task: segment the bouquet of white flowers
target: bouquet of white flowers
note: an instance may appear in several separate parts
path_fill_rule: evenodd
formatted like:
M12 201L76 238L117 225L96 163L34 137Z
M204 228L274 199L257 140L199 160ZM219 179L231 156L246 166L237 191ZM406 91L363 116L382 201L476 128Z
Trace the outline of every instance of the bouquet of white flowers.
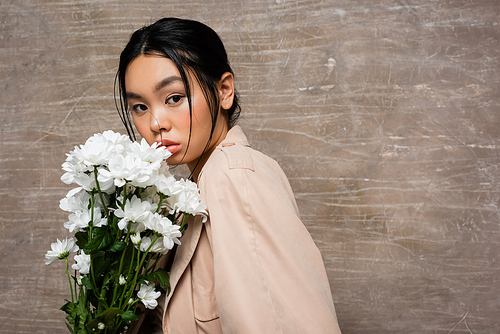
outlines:
M127 330L140 313L139 302L149 309L155 309L161 288L168 294L169 286L168 274L164 269L155 267L161 256L180 243L179 239L187 226L186 218L191 215L201 215L206 219L206 205L200 202L199 191L195 183L188 180L176 180L170 173L165 160L172 154L163 147L149 146L144 139L140 143L131 141L127 136L111 131L89 137L85 144L71 151L62 167L65 172L61 179L66 184L76 183L78 187L70 191L60 202L60 208L71 213L68 221L64 225L74 236L52 244L44 262L48 265L59 259L64 259L72 297L60 308L67 313L67 326L71 333L121 333ZM75 270L74 276L70 276L68 255L77 251L71 268Z

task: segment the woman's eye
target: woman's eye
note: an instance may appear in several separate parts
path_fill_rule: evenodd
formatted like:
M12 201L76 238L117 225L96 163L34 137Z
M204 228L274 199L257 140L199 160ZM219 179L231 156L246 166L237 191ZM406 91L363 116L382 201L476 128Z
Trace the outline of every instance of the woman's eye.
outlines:
M132 107L132 110L139 113L143 112L147 110L147 106L143 104L137 104Z
M183 96L179 95L175 95L170 97L165 101L169 104L174 104L180 102Z

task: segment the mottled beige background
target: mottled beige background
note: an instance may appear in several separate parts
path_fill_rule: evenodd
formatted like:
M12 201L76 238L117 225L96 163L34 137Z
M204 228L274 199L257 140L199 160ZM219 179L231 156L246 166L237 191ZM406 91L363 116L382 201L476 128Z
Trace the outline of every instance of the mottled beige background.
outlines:
M1 0L0 13L0 333L64 333L63 312L58 309L69 295L62 261L46 268L43 257L53 241L68 235L62 225L67 217L57 206L69 187L59 181L65 153L94 133L108 129L123 130L113 104L113 81L118 55L133 30L164 16L177 16L202 20L219 32L226 45L235 70L244 111L240 122L254 146L278 160L291 181L304 221L323 253L343 333L500 333L499 154L500 3L496 0L352 0L320 0L142 1L81 1Z

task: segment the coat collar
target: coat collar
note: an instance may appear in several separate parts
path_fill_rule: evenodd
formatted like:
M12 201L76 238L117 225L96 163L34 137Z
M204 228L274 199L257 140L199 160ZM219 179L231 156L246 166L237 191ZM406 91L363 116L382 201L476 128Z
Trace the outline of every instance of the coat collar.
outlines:
M225 138L215 149L211 154L200 171L198 175L198 181L200 178L204 171L204 169L211 157L221 151L223 147L226 147L235 145L239 145L251 147L242 129L238 124L230 129L227 133Z
M226 136L226 138L215 148L219 148L232 145L237 144L245 146L250 146L249 142L248 142L247 138L243 132L242 128L238 125L236 125L229 130Z

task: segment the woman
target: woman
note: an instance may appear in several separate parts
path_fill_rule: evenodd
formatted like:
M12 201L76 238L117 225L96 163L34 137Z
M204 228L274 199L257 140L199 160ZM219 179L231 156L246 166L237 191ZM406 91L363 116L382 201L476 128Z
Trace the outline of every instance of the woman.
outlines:
M222 42L213 30L199 22L170 18L166 18L135 32L121 55L117 76L121 105L120 114L130 136L134 137L131 120L140 134L150 144L157 142L173 153L167 161L170 165L187 164L200 189L202 201L208 205L208 221L195 220L190 222L170 264L164 264L170 271L171 291L148 316L137 324L137 332L190 333L340 333L325 269L319 251L299 218L294 196L285 175L275 161L250 147L240 127L235 125L240 110L234 84L234 77Z

